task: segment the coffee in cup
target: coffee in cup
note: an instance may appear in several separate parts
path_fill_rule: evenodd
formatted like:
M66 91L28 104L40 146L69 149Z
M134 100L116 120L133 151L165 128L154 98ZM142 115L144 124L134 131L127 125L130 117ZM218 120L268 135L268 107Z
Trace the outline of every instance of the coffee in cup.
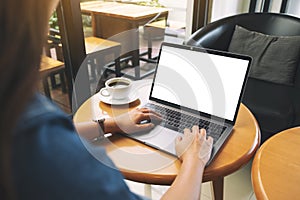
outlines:
M105 88L103 88L100 90L100 94L107 97L111 96L112 99L120 100L123 99L128 98L129 92L130 94L131 84L131 80L123 77L118 77L116 78L112 78L106 81L105 84Z

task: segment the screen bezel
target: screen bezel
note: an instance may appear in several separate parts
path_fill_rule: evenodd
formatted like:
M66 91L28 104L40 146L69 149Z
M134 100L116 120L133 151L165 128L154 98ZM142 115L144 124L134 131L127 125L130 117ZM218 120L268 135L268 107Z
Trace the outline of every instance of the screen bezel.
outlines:
M185 111L189 112L208 118L212 118L215 120L225 121L225 123L230 123L228 124L234 125L237 117L237 115L243 95L245 90L245 86L247 82L251 64L252 63L252 59L250 56L244 55L228 52L216 50L205 48L193 46L177 44L171 43L163 42L160 47L160 49L157 61L153 79L150 92L149 99L150 100L159 103ZM232 120L225 119L220 117L196 110L182 106L159 99L152 97L152 93L154 85L156 78L157 70L159 63L163 46L165 46L183 49L192 51L196 51L204 53L212 54L217 55L240 59L248 61L248 64L243 83L239 98L236 105L236 108L234 116Z

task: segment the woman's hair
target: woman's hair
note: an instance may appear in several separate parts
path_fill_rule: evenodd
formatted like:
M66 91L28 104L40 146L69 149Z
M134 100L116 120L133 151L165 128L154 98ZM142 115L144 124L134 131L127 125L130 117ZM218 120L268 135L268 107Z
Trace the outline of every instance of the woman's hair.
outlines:
M39 75L38 76L41 55L46 36L48 26L49 8L51 0L2 0L0 4L0 92L0 107L1 105L0 119L0 199L4 199L12 198L13 191L12 168L12 133L17 121L28 102L34 93Z

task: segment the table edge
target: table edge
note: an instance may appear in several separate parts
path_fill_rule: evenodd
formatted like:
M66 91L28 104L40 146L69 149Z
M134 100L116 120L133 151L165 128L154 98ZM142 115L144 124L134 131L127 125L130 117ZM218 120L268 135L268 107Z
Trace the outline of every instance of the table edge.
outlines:
M290 131L294 132L296 130L300 130L300 127L293 127L279 132L277 133L268 140L260 147L255 156L253 162L251 172L251 178L252 184L256 198L259 199L269 199L267 194L264 188L261 178L259 169L261 156L262 156L262 153L267 146L275 139L281 135L287 133L285 132Z

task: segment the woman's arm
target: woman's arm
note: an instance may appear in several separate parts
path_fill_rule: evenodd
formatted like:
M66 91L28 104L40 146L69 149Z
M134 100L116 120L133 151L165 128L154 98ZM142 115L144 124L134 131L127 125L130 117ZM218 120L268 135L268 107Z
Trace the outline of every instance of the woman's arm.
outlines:
M212 147L213 141L211 137L206 138L206 131L202 128L200 132L198 126L194 126L192 129L192 133L188 128L184 132L184 136L176 141L176 149L177 153L182 161L181 168L176 178L171 186L167 192L163 195L162 199L195 199L200 200L202 178L205 166L209 159L211 154Z
M199 200L200 198L201 189L202 177L205 165L200 161L195 160L187 161L182 163L181 168L176 178L171 186L165 194L163 195L162 200L173 199L183 199L188 200L192 199Z
M98 123L93 121L87 122L75 123L76 129L80 136L88 140L91 140L99 136L101 132L108 133L128 133L126 134L135 133L141 131L146 131L152 129L155 125L161 121L160 115L146 108L141 108L139 109L135 109L129 112L113 118L106 118L104 122L103 121L104 130L102 130Z
M169 189L161 199L199 199L201 191L202 178L205 166L209 159L211 154L213 139L210 137L206 138L206 131L202 128L200 132L198 126L194 126L191 132L188 128L184 130L184 135L176 139L176 151L182 162L181 168L175 180ZM156 122L161 120L159 115L147 109L136 109L128 113L115 118L109 118L104 121L104 132L107 133L117 133L115 132L131 133L150 129L154 127ZM81 136L87 139L91 140L99 136L99 125L94 122L85 122L83 123L76 124L76 129ZM149 123L142 123L145 119Z

